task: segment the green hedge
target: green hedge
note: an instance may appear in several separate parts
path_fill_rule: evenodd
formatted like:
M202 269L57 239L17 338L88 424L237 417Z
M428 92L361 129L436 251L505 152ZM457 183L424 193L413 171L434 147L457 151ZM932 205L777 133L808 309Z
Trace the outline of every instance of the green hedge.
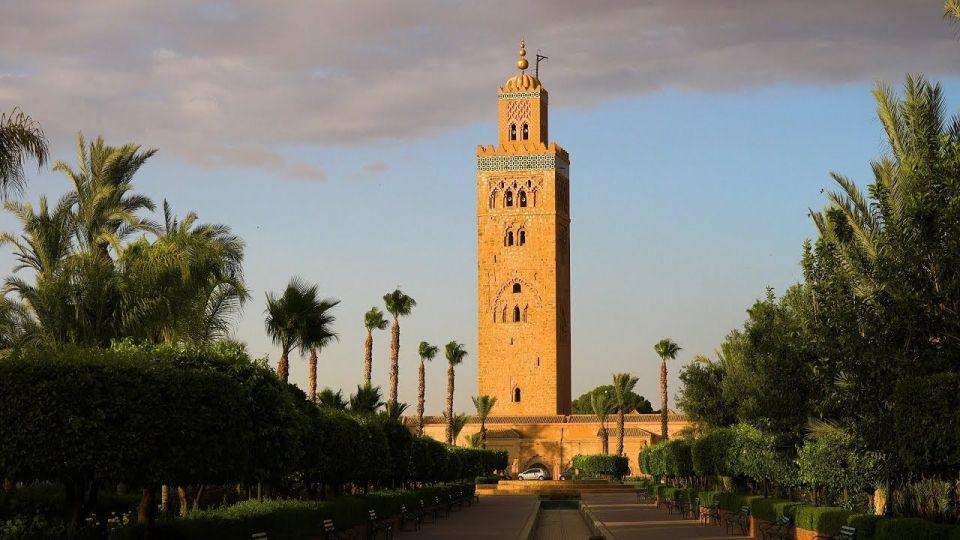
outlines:
M760 496L740 493L720 493L717 498L720 504L720 508L729 512L738 512L742 506L750 506L754 500L764 498Z
M783 499L771 498L759 498L754 499L750 502L751 514L755 517L770 522L775 522L785 515L794 518L796 510L802 504L792 501Z
M917 518L902 518L900 519L882 519L877 522L874 536L874 540L953 540L952 536L956 536L956 527L935 523Z
M403 503L409 508L414 508L420 499L432 500L434 496L444 497L452 490L473 492L473 484L460 484L456 485L409 491L383 492L360 497L343 497L330 501L319 502L290 500L245 501L225 508L191 513L186 518L158 522L150 537L156 540L176 539L195 540L214 538L248 538L255 532L267 532L271 540L298 540L309 537L322 537L322 521L331 518L339 529L344 530L368 522L367 511L373 508L381 518L396 515ZM132 540L143 538L144 526L135 525L124 529L120 538Z
M701 491L699 495L701 499L701 505L707 507L712 506L719 502L719 497L722 492L718 491Z
M572 468L579 470L581 477L609 476L617 479L621 479L626 475L629 465L628 457L605 454L597 454L595 455L577 455L572 458Z
M855 514L848 517L846 524L853 527L857 530L857 540L869 540L874 538L876 524L882 517L870 514Z
M846 525L853 512L841 508L833 507L816 507L804 505L796 508L795 523L797 527L821 533L832 534L836 534L841 526Z

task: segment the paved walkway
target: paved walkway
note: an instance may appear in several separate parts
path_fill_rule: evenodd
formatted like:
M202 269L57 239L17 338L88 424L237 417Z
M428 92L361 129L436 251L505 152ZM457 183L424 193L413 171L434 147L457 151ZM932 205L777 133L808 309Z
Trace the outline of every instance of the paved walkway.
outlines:
M398 533L397 537L411 540L428 539L457 539L461 538L513 540L517 538L538 502L537 497L530 495L499 495L495 496L481 496L481 502L451 512L450 517L441 517L434 523L425 523L419 531L407 531Z
M652 504L637 504L635 496L618 494L590 494L584 496L583 500L591 509L598 519L602 520L610 532L615 536L616 540L725 540L748 539L748 536L726 536L724 527L713 525L704 526L696 519L681 519L677 514L669 515L666 509L658 509Z
M540 516L535 537L536 540L586 540L592 535L579 510L554 509L552 510L541 510Z

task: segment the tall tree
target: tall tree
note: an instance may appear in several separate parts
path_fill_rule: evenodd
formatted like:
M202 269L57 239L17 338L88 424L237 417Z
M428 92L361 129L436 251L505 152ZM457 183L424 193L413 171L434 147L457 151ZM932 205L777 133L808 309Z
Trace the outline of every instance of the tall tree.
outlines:
M480 421L481 426L479 431L481 448L486 448L486 439L487 431L485 425L486 420L495 405L498 398L487 395L480 395L472 398L474 404L477 412L477 416Z
M460 413L450 416L444 413L444 415L450 434L450 440L448 443L454 446L457 446L456 441L470 418L465 414Z
M397 403L397 394L399 366L398 365L400 341L400 331L399 318L410 314L416 305L416 301L411 297L405 294L398 288L391 292L386 294L383 298L387 311L393 316L393 320L391 330L391 349L390 384L388 402Z
M452 341L445 345L445 355L448 362L448 382L446 406L446 417L447 421L446 438L448 444L454 444L452 427L454 390L455 374L455 366L460 364L467 355L467 351L462 347L464 346L454 341Z
M617 446L616 455L623 455L624 449L625 413L629 404L629 397L639 379L627 373L619 373L613 375L613 381L612 385L614 392L614 398L617 411L617 425L618 429Z
M289 380L289 353L295 348L300 347L303 351L310 345L303 342L305 336L311 339L322 336L322 332L310 337L305 327L319 323L319 327L330 333L329 325L333 320L328 311L339 302L336 300L320 300L317 286L308 284L299 277L292 277L282 295L278 296L271 292L267 292L267 303L265 325L267 333L281 349L281 354L277 368L277 374L284 382Z
M954 21L960 21L960 0L945 0L944 9L944 16Z
M331 328L336 319L331 312L332 308L339 304L339 300L326 298L316 300L310 311L302 322L300 340L301 354L304 349L309 351L308 376L308 399L314 400L316 396L318 353L331 342L339 339L338 334Z
M610 396L603 393L595 393L591 395L591 408L593 413L597 418L600 426L599 433L603 454L609 454L609 444L607 424L606 424L608 416L615 406Z
M364 316L364 326L367 331L367 335L364 345L364 384L372 384L373 343L373 330L385 330L389 323L384 317L380 309L376 307L372 307Z
M655 352L661 357L660 378L661 416L661 438L664 440L668 439L668 397L667 374L667 366L666 361L674 359L681 349L671 338L664 338L657 343L654 347Z
M26 183L24 168L25 161L29 158L36 159L40 168L45 165L49 156L48 142L39 124L17 107L10 112L0 115L0 195L4 200L12 193L21 194Z
M425 361L429 361L433 359L438 352L438 347L430 344L425 341L421 341L419 345L419 352L420 360L418 376L418 390L417 413L417 434L423 436L425 397Z

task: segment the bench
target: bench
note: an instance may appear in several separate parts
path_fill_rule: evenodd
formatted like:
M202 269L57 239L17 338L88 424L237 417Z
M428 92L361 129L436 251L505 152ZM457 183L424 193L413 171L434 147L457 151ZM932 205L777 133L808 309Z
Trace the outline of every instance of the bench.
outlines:
M409 523L413 523L413 531L419 531L421 524L421 516L408 510L404 503L400 508L400 522L399 526L401 531L406 530L406 528Z
M435 496L435 508L437 512L443 511L445 517L450 515L452 505L449 502L445 504L441 502L439 496Z
M782 540L790 540L792 537L790 530L792 526L792 519L788 516L781 516L776 523L768 524L762 528L761 533L762 540L773 540L777 539Z
M836 535L818 535L813 538L813 540L856 540L856 528L849 526L842 526Z
M456 498L452 493L448 493L446 499L447 497L447 503L450 509L453 509L454 505L456 505L458 510L462 509L464 503L463 499L458 496Z
M705 507L700 507L699 512L699 519L702 525L709 525L711 521L719 525L721 516L720 512L719 503L715 503Z
M337 531L332 520L330 519L324 519L323 522L323 526L324 538L327 540L342 540Z
M371 509L368 511L369 523L368 527L370 532L370 539L376 539L379 533L383 532L387 540L393 539L393 524L385 520L378 519L375 510Z
M749 528L749 520L750 510L748 506L741 506L740 511L735 514L731 514L727 515L724 521L727 534L729 534L731 530L734 526L738 526L740 529L742 534L746 535Z
M420 512L420 518L422 523L428 522L428 516L430 517L429 522L435 522L438 517L438 510L434 505L427 506L422 498L419 500Z
M684 519L692 519L695 513L697 513L700 507L700 498L696 497L691 504L686 505L682 510L682 515Z

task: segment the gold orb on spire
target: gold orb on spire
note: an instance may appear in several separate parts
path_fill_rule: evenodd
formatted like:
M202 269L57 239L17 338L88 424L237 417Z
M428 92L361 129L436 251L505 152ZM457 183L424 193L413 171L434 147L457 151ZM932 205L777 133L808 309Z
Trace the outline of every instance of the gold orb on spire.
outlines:
M521 40L520 44L519 55L519 59L517 62L517 67L521 70L526 70L529 64L525 57L526 55L525 45L525 41Z

